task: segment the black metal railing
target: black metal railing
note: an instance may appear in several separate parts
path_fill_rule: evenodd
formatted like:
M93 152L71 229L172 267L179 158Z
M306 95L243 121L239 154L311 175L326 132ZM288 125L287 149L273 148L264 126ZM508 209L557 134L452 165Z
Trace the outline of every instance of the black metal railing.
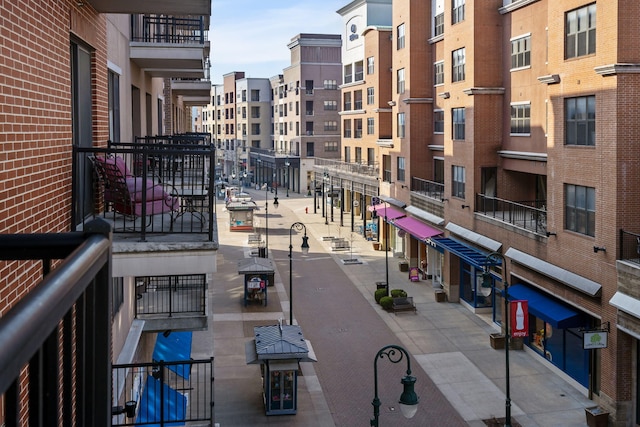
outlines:
M109 426L111 410L111 344L111 310L112 288L110 283L111 253L110 227L104 220L96 220L86 225L84 232L52 234L38 234L0 235L0 258L10 268L5 273L5 278L23 273L34 266L33 261L41 260L43 278L0 318L0 392L3 402L0 406L0 419L4 426L11 427L23 425L42 426L54 424L105 427ZM23 287L23 279L15 279Z
M188 275L162 276L136 277L136 318L146 315L164 315L168 317L183 314L197 314L206 315L206 275L202 274Z
M110 426L181 425L188 422L199 423L211 426L213 419L213 358L206 360L188 360L171 362L157 361L145 363L113 365L112 373L113 381L113 403L123 408L131 408L129 413L114 415Z
M411 191L437 200L442 201L444 197L444 184L415 177L412 177L411 182Z
M545 201L538 200L534 201L522 201L516 202L488 196L481 194L476 194L476 201L475 212L492 218L533 232L542 235L546 235L547 229L547 211L545 205Z
M205 28L203 16L175 16L153 15L131 15L131 42L159 43L184 44L198 44L203 45L207 38L207 29Z
M377 177L379 173L379 167L377 163L369 164L365 163L347 162L337 160L316 158L314 169L318 172L323 172L325 168L329 169L333 172L342 172L360 175L365 175L371 177Z
M190 136L152 137L136 143L112 142L105 148L92 148L74 147L73 168L73 195L74 205L79 207L72 224L84 224L91 218L100 216L112 224L114 233L124 233L138 235L143 242L149 234L185 233L206 235L209 241L213 241L215 225L215 207L213 175L212 167L215 163L215 150L212 144L200 143L203 139Z
M628 261L640 264L640 234L627 231L620 229L620 254L619 259L621 260Z

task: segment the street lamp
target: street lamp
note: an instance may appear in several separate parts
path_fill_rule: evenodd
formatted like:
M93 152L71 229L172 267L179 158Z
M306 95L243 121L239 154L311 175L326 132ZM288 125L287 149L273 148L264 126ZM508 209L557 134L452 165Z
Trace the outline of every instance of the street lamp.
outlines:
M386 356L390 362L395 363L401 362L405 356L407 360L407 365L406 376L401 379L403 386L403 391L399 400L401 412L405 418L412 418L417 411L417 406L419 399L413 388L417 379L411 375L410 358L408 353L403 347L395 345L387 345L378 351L374 360L374 382L375 394L372 403L374 410L374 418L370 420L371 427L379 427L379 416L381 403L378 394L378 381L377 364L378 360Z
M292 233L294 228L298 231L304 230L304 235L302 238L302 242L301 249L303 254L308 254L309 248L306 226L301 222L296 222L291 225L289 235L290 239L289 250L289 289L290 311L290 319L289 324L293 326L293 309L292 286L292 248L293 250L292 241Z
M508 287L509 289L508 277L506 273L506 260L504 256L497 252L492 252L486 256L485 264L483 272L483 280L482 287L492 289L492 277L490 271L490 265L502 265L502 273L501 273L504 289L504 316L503 321L505 332L505 375L506 379L505 422L504 427L511 427L511 410L510 387L509 357L510 337L510 327L509 325L510 317L508 295Z
M389 296L389 276L388 253L388 249L389 232L387 220L387 211L385 205L384 218L384 223L385 231L384 235L385 251L385 281L387 293L387 296ZM377 218L377 210L376 205L374 205L373 216Z
M269 186L268 183L265 187L265 245L264 258L268 258L268 198ZM273 205L276 209L279 204L277 194L274 197ZM256 161L261 164L263 160L259 159Z
M285 165L287 169L286 172L286 197L289 197L289 192L290 178L289 171L290 163L287 158Z

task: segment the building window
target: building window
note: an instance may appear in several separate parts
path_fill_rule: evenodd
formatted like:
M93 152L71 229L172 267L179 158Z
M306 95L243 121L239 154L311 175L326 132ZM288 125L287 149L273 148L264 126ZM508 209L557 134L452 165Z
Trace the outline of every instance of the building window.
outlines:
M391 156L389 155L384 155L382 156L383 166L383 181L386 182L391 182Z
M108 76L108 104L109 126L109 137L111 141L120 141L120 98L119 79L119 75L109 69Z
M251 109L251 118L260 118L260 107L258 106L252 106Z
M362 99L362 90L355 90L354 93L354 110L362 110L363 106Z
M355 76L354 81L363 81L364 79L364 68L363 61L357 61L355 64Z
M337 106L337 101L333 100L334 101L324 101L324 110L327 111L337 111L338 107Z
M254 102L259 102L260 100L260 90L256 89L252 89L251 92L251 101Z
M465 199L465 168L461 166L452 166L452 196Z
M566 184L565 187L565 229L590 236L595 236L595 188Z
M531 35L526 36L511 40L511 70L525 67L529 67L531 64Z
M375 133L375 119L373 118L367 118L367 134L370 135L376 134Z
M403 157L398 157L397 160L397 181L405 182L405 158Z
M367 74L374 74L375 70L375 57L372 56L367 58Z
M337 81L335 80L324 80L324 89L329 90L336 90L337 88Z
M452 132L454 140L465 140L465 108L453 108L452 111Z
M530 103L524 104L511 104L511 134L522 135L530 135Z
M362 130L363 124L362 119L354 119L354 133L355 131L354 137L357 138L362 138Z
M443 134L444 132L444 111L442 110L435 110L434 113L434 133Z
M401 49L405 47L405 23L401 24L397 27L397 50Z
M434 63L434 85L440 85L444 84L444 61L441 61Z
M351 92L344 92L343 95L343 111L349 111L352 109L351 96Z
M375 102L375 96L374 87L368 87L367 90L367 104L370 105L374 104Z
M314 108L313 101L306 101L305 105L306 111L305 109L306 113L307 116L311 116L314 115Z
M452 81L456 82L465 80L465 48L461 48L456 50L452 52Z
M362 162L362 148L360 147L355 147L355 162L359 164L363 163Z
M351 138L352 134L351 133L351 120L349 119L344 119L343 124L343 136L346 138Z
M309 157L314 157L314 142L307 142L306 145L306 156Z
M434 19L434 36L438 36L444 34L444 13L439 13L441 14L436 15Z
M405 92L405 69L403 68L398 70L397 71L397 94L401 94Z
M339 148L339 145L337 141L328 141L324 143L324 151L327 152L338 152Z
M352 82L353 80L353 68L352 64L349 64L344 66L344 83L347 84Z
M595 96L584 96L586 97L569 98L565 100L565 113L566 117L565 124L566 132L565 143L568 145L578 145L595 146L595 122L596 118L595 107Z
M565 59L573 58L595 53L596 45L596 3L571 11L566 13L566 19L565 30L566 34L565 47Z
M334 132L338 130L337 121L325 121L324 124L324 131Z
M400 138L404 138L405 136L405 114L404 112L402 113L398 113L397 116L397 137Z
M308 95L313 95L314 87L314 81L312 80L306 80L305 83L305 93Z
M465 17L465 0L453 0L452 5L452 24L455 24L464 21Z

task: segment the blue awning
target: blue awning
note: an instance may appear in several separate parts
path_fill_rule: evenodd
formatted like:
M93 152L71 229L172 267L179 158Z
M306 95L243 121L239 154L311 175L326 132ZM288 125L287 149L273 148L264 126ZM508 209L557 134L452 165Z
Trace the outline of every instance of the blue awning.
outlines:
M550 324L554 327L562 329L574 327L584 326L580 313L532 288L522 284L516 284L508 288L509 300L528 300L528 309L530 313Z
M136 420L136 424L143 424L146 426L160 426L163 421L165 426L181 426L185 424L186 409L187 401L185 396L163 383L149 375L147 378L141 399ZM161 392L163 397L164 403L161 399Z
M468 263L478 268L484 268L482 267L488 264L493 265L499 265L494 258L490 263L486 260L488 254L451 238L440 238L432 237L430 240L438 247L442 248L452 253Z
M167 336L163 333L158 333L156 343L152 357L154 361L174 362L185 361L189 361L191 357L192 332L172 332ZM190 364L184 365L172 365L166 366L171 370L188 380L190 373Z

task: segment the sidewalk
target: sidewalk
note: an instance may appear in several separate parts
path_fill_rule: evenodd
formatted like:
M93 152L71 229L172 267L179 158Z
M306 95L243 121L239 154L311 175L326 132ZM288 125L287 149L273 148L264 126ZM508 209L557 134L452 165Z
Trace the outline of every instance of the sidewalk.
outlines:
M269 289L268 307L242 306L242 278L237 273L237 261L250 255L247 240L248 233L229 232L227 225L228 216L222 204L218 204L218 224L220 243L217 273L211 282L209 299L212 312L210 330L194 334L194 355L198 344L215 356L215 420L221 427L274 425L285 426L328 426L341 425L340 414L332 413L325 391L331 387L329 381L321 382L312 363L301 363L303 374L298 383L298 414L290 416L266 417L263 410L259 366L244 364L244 343L252 338L253 326L275 324L280 318L289 319L288 293L280 275L288 277L286 252L289 244L289 225L296 221L303 221L314 240L313 253L324 253L349 279L369 305L370 313L375 313L419 365L413 369L420 382L427 375L461 419L471 427L483 427L487 419L505 417L505 351L490 348L489 334L499 330L488 319L475 315L458 303L436 302L433 288L428 281L412 282L408 280L408 273L399 271L397 259L389 255L388 272L391 288L401 288L414 298L418 314L406 313L392 314L384 311L374 302L375 282L384 280L387 269L384 251L375 251L371 242L350 231L350 216L344 218L345 227L339 227L339 212L334 211L334 224L325 225L320 209L313 215L313 198L291 193L289 197L279 194L280 206L276 212L269 207L269 242L270 256L277 264L275 287ZM526 350L510 352L510 389L512 421L524 427L574 427L586 425L584 407L595 406L564 376L544 360ZM332 252L330 242L321 238L329 234L342 237L354 245L352 250ZM295 291L294 321L303 316L303 293ZM264 213L264 192L247 189L261 209L258 216ZM419 411L433 410L429 396L421 395ZM302 318L300 323L307 338L314 326ZM440 418L428 422L434 426L449 425ZM344 264L342 260L356 258L362 264ZM370 417L372 410L370 403L362 411ZM317 338L314 348L318 354L323 349L315 347L323 342Z

